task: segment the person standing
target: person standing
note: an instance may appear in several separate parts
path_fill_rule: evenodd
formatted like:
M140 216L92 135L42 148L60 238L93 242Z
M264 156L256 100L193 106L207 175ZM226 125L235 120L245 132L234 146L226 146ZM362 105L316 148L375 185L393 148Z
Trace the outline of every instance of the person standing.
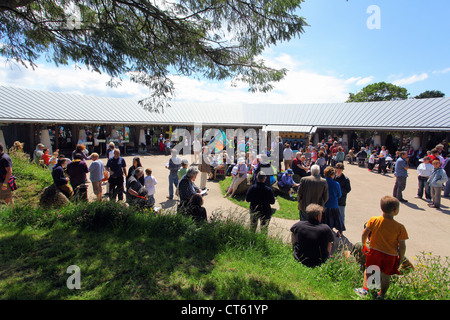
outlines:
M407 170L409 169L408 162L408 155L406 151L400 151L400 155L395 164L394 174L396 178L393 191L393 196L399 200L399 201L404 203L409 202L403 198L402 192L406 187L406 183L408 175Z
M294 156L294 155L289 143L286 143L284 147L283 155L284 163L284 167L285 171L288 169L292 168L292 163Z
M449 155L446 159L443 167L447 175L447 177L450 177L450 157ZM447 197L446 198L450 197L450 180L448 180L445 187L443 197Z
M202 150L202 146L200 141L199 140L197 136L192 144L193 144L194 159L193 164L199 164L201 160L200 158Z
M430 191L431 195L432 203L429 203L428 206L434 208L440 208L441 202L441 193L444 186L448 179L447 175L444 169L443 169L439 160L434 160L432 163L434 169L428 180L428 183L430 187Z
M424 161L417 166L418 182L418 187L417 196L414 198L420 198L420 200L423 196L424 188L425 190L425 196L428 201L431 201L431 197L430 188L428 184L427 183L428 178L430 177L434 169L433 165L429 162L431 161L430 157L427 156L422 159Z
M89 165L90 180L92 184L94 194L96 195L98 201L102 201L102 181L104 177L104 172L105 168L103 163L99 158L99 154L95 152L91 154L91 158L92 162L90 166Z
M207 178L211 170L211 168L209 162L208 156L208 152L209 150L207 146L203 146L205 147L202 147L202 153L200 157L199 162L198 168L200 172L200 189L205 191L206 187Z
M2 144L0 144L0 181L1 185L0 194L0 201L4 201L8 204L14 205L13 198L14 191L11 188L9 182L12 176L12 159L4 152L4 148Z
M275 198L272 189L266 185L266 176L262 172L258 172L256 180L256 184L252 185L248 190L246 194L246 201L250 203L250 226L252 231L256 231L258 220L260 220L261 231L267 233L268 225L269 225L272 214L271 204L275 204Z
M75 194L78 194L78 187L82 185L86 182L87 174L89 170L86 163L83 159L82 153L76 153L73 157L73 161L67 165L67 173L69 176L69 180Z
M291 240L293 247L293 254L295 259L308 267L314 267L326 262L331 253L332 245L334 241L334 236L331 229L328 225L321 223L323 211L323 207L316 204L309 204L306 208L305 212L307 217L305 221L300 221L294 224L291 228Z
M111 174L108 180L109 184L109 196L110 200L116 201L116 196L119 201L123 201L124 189L124 177L127 174L126 169L126 163L125 159L120 156L120 150L115 148L113 158L108 159L106 166L106 170Z
M326 180L320 176L320 167L317 165L313 165L311 168L311 176L303 177L300 181L298 188L298 205L300 220L305 221L308 219L306 213L306 208L309 204L314 203L323 206L327 202L329 198L328 189L328 185Z
M174 195L174 184L176 189L178 186L179 181L178 176L178 170L180 169L181 165L181 158L178 157L178 153L176 149L171 149L172 156L169 160L169 162L166 166L166 168L170 171L168 179L169 179L169 195L166 199L172 200Z
M408 238L408 234L404 225L398 222L393 219L399 214L400 205L397 198L388 196L381 197L380 204L382 216L374 216L368 221L365 229L363 232L361 241L363 250L367 250L366 242L370 234L369 248L367 253L365 267L377 266L381 272L380 276L381 284L381 289L378 295L383 299L390 285L390 276L399 273L398 268L405 258L406 248L406 241ZM364 272L364 278L363 287L353 289L356 293L363 297L368 294L368 277L367 272Z
M342 163L337 163L335 169L336 173L335 180L336 181L340 184L342 196L339 198L338 202L338 206L342 221L342 222L345 226L345 211L346 205L347 195L351 190L351 186L350 179L346 176L343 173L344 168L344 164Z
M155 186L158 183L156 178L152 175L152 170L149 168L145 169L145 171L146 175L144 179L144 185L147 190L147 195L150 202L154 204L155 203L155 199L154 197L156 190Z
M342 194L341 190L340 185L335 179L335 169L332 167L327 167L324 172L324 175L328 185L329 198L325 204L325 210L323 214L323 223L329 225L331 229L335 228L338 230L337 235L340 237L345 229L345 227L342 221L338 205L338 201Z

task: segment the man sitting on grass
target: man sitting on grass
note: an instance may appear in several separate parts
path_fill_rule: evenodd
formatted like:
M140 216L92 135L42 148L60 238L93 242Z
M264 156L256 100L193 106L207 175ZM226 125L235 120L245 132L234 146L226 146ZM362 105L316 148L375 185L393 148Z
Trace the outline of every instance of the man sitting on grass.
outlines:
M324 207L314 203L308 205L306 208L307 221L300 221L293 225L290 230L292 233L291 237L292 241L294 258L305 266L312 267L319 266L327 260L331 252L334 237L331 228L327 225L321 223Z

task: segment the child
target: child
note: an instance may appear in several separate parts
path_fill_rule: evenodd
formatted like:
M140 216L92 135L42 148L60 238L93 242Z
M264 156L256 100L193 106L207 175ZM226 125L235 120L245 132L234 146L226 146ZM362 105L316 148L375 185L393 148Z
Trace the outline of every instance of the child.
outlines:
M444 169L442 168L440 160L436 159L437 160L433 160L432 165L434 166L434 170L428 180L428 183L430 187L430 191L431 195L432 203L429 203L428 206L434 208L440 208L441 202L441 191L448 179L447 175Z
M189 162L185 159L184 158L181 162L181 165L180 170L179 168L177 175L178 173L178 178L180 181L182 177L186 174Z
M425 195L427 200L431 202L431 197L430 188L428 184L427 183L428 178L430 177L434 169L434 167L431 163L431 158L427 156L422 159L424 161L417 167L418 181L418 189L417 196L414 198L422 198L424 189L425 189Z
M51 171L53 168L56 164L58 160L59 152L59 150L56 150L53 154L51 158L49 160L49 166L48 166Z
M376 150L372 150L371 154L369 158L368 165L368 171L372 171L374 169L375 165L376 154Z
M152 170L149 168L148 167L145 171L146 175L144 179L144 183L147 190L147 192L148 198L152 205L155 203L154 195L156 190L155 191L155 186L157 183L156 177L152 176Z
M404 226L393 219L399 212L400 204L398 199L390 196L385 196L381 198L380 205L382 212L382 216L376 216L371 218L367 223L367 225L362 235L362 243L365 244L370 233L369 249L367 254L365 266L377 266L381 272L380 276L381 284L381 289L378 296L383 299L390 285L390 275L399 274L398 269L405 259L406 246L405 242L408 238L407 232ZM364 278L363 288L355 289L355 292L362 296L366 296L368 292L368 275L365 271ZM363 246L363 253L367 247Z
M48 148L44 148L43 150L43 154L42 158L44 162L44 164L47 168L49 166L49 162L50 158L51 157L49 153L49 149Z
M191 217L195 222L207 221L207 214L206 210L203 206L203 197L199 194L193 194L190 200L189 201L187 209L185 212L185 214Z

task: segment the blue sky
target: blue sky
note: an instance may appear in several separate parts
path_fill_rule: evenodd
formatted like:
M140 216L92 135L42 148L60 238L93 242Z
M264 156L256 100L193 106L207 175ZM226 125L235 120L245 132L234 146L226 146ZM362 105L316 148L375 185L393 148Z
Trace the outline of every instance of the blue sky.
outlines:
M175 101L204 102L256 103L326 103L343 102L347 99L349 91L355 93L370 83L385 81L393 83L407 88L411 98L426 90L440 90L450 97L450 59L449 61L450 44L447 39L450 32L450 1L446 0L417 1L413 0L306 0L298 12L310 26L305 28L305 32L300 38L268 48L262 55L269 65L288 68L289 73L283 81L275 84L275 89L269 93L250 94L245 87L231 87L231 81L215 82L182 77L173 77L176 87ZM36 72L15 65L0 63L0 85L10 85L44 90L74 92L90 95L143 98L147 93L146 89L130 83L125 83L119 88L109 88L104 84L110 79L105 75L98 75L83 69L77 70L72 66L56 68L53 64L40 63ZM367 12L368 7L376 5L380 12L379 29L368 29L367 20L372 18L373 12Z

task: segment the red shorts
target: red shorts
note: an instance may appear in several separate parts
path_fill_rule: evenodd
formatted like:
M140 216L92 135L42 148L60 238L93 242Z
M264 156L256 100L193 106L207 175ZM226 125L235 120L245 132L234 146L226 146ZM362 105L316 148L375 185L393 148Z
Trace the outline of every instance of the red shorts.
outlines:
M398 270L399 264L399 257L390 255L374 249L370 249L366 257L366 261L365 266L368 267L372 265L375 265L379 267L381 272L385 274L390 275L399 274Z

